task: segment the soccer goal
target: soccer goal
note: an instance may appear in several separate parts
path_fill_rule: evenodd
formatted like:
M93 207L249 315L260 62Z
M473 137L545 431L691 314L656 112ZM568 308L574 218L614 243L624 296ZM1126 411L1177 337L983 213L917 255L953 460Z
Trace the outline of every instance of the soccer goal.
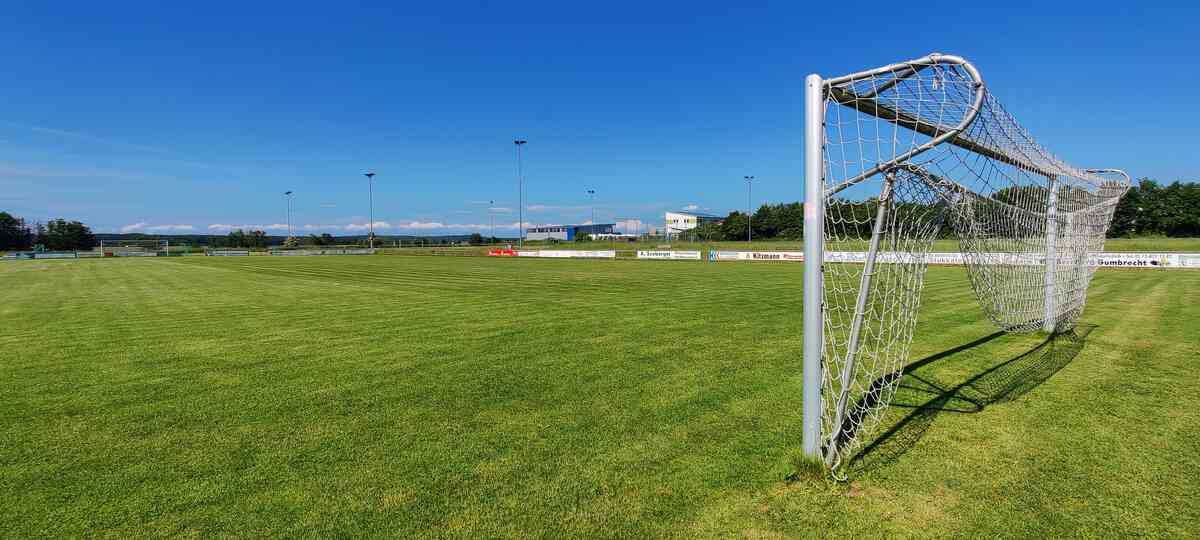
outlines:
M841 467L877 428L900 380L913 337L928 252L937 238L957 238L975 295L985 316L1006 332L1070 330L1081 316L1093 268L1088 253L1101 250L1116 204L1130 186L1130 177L1120 170L1075 168L1042 148L991 95L978 69L962 57L936 54L829 79L813 74L806 79L805 157L806 165L804 313L803 452L834 470Z
M171 247L169 240L153 239L122 239L120 240L101 240L99 249L103 257L125 257L148 256L166 256L170 253Z

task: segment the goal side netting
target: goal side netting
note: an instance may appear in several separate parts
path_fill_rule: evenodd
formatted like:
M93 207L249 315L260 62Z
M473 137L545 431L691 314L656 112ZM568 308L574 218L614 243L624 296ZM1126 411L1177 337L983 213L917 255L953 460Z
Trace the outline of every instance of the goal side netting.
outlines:
M864 443L878 424L900 381L913 337L928 252L938 238L956 238L966 261L969 280L985 316L1006 332L1065 331L1079 321L1094 268L1087 254L1101 250L1116 204L1131 184L1127 175L1117 169L1084 169L1071 166L1041 147L988 91L978 70L963 58L936 54L832 79L809 76L806 110L805 442L805 452L837 468ZM866 253L865 263L836 262L842 252Z

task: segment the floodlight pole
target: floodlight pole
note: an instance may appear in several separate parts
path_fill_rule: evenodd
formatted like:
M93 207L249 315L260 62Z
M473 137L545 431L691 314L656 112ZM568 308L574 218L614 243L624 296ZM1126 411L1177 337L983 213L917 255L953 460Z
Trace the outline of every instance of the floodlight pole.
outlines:
M519 247L523 247L523 242L525 235L523 216L524 203L523 186L522 152L521 149L523 145L527 144L527 140L518 139L514 141L517 152L517 157L519 204Z
M752 209L751 196L751 186L754 176L743 176L746 181L747 191L747 239L748 243L751 242L752 233L751 224Z
M287 207L287 221L288 237L290 240L293 236L292 223L293 192L289 190L284 193Z
M373 216L373 177L377 174L373 172L364 173L368 180L369 194L369 248L373 250L375 236L373 228L374 221Z
M810 74L806 80L805 107L805 171L803 317L802 322L803 346L802 403L802 454L811 459L820 459L822 359L823 347L822 309L823 295L822 285L823 257L824 193L823 162L824 83L818 74Z
M494 200L489 200L489 206L488 211L490 220L491 238L493 242L496 238L495 234L494 215Z
M595 208L595 189L588 189L587 192L589 194L591 210L591 224L590 228L591 232L591 240L595 240L596 231Z

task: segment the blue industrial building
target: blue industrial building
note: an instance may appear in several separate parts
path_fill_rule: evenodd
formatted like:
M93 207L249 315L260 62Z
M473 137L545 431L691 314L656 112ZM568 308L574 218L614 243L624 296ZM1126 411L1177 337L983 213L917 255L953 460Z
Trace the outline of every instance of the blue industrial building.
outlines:
M590 235L603 234L613 234L615 227L614 223L608 224L580 225L555 225L527 228L527 240L551 240L572 241L581 233Z

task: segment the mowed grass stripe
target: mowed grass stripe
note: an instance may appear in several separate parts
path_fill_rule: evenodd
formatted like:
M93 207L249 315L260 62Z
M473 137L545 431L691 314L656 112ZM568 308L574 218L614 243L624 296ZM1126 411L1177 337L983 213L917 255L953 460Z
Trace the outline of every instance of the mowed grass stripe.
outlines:
M1196 394L1196 339L1187 320L1195 316L1197 275L1184 272L1100 271L1092 288L1085 323L1096 325L1079 355L1017 398L976 405L990 390L986 377L947 399L952 409L925 416L886 445L891 457L856 470L852 485L787 484L788 457L799 444L801 265L415 257L263 258L248 260L209 258L160 260L36 261L0 266L11 293L0 308L0 343L21 353L0 365L0 482L0 527L16 536L73 536L95 531L140 535L329 535L429 537L654 537L805 536L822 529L861 535L1052 536L1121 533L1187 535L1176 519L1196 518L1195 491L1197 419L1181 395ZM902 381L902 391L883 428L900 425L913 407L1024 354L1047 351L1036 336L999 336L981 315L962 269L930 267L912 356L914 362L979 341L984 343L921 365ZM1130 428L1148 410L1159 420Z

